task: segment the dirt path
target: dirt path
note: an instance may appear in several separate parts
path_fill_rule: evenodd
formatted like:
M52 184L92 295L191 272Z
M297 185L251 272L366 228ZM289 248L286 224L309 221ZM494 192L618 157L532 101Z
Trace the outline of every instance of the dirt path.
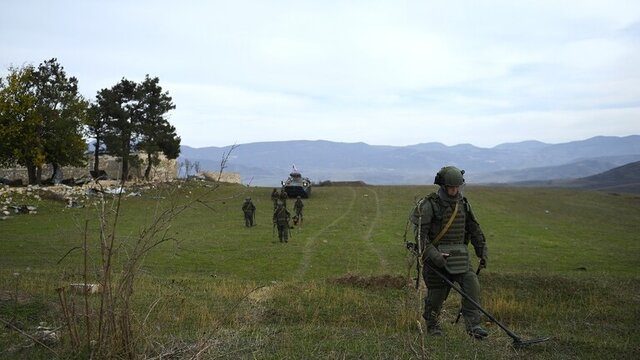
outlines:
M375 201L375 218L371 221L369 226L363 238L368 247L378 258L380 262L380 266L383 273L387 271L388 263L384 257L380 250L372 240L372 236L374 231L380 220L381 212L380 203L379 199L378 194L374 188L367 188L368 191L373 194Z
M313 252L313 247L318 238L325 232L333 227L340 222L350 214L353 209L357 197L354 188L350 187L351 195L351 199L347 210L343 212L340 216L311 236L307 238L303 251L303 255L298 269L296 273L296 278L302 278L306 273L309 267L310 263L310 259Z
M313 252L313 247L321 236L351 215L353 211L354 205L358 197L355 188L349 188L351 192L351 198L347 209L330 223L309 237L308 237L303 250L303 255L300 264L296 273L296 277L300 278L304 276L308 270ZM373 241L373 235L375 230L381 219L381 209L380 200L378 194L374 188L365 188L370 195L364 195L373 198L375 206L375 217L370 221L368 226L362 237L368 249L378 257L380 265L381 272L387 271L388 267L388 262L379 248Z

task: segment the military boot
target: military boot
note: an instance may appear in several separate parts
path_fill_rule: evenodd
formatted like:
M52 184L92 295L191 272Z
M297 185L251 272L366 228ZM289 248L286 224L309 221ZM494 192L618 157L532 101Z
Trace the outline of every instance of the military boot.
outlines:
M467 330L467 333L471 336L477 339L483 339L487 337L489 335L487 331L479 325L477 325Z
M431 336L441 336L443 335L442 330L439 324L435 323L437 324L429 325L427 327L427 334Z

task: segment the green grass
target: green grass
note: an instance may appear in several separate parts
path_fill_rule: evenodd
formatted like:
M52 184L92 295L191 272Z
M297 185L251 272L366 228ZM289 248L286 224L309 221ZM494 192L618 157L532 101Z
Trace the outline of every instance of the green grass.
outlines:
M431 359L632 359L640 352L640 274L637 269L640 264L640 196L557 189L467 187L466 193L486 234L490 251L489 267L480 274L483 303L486 309L524 339L552 335L552 341L522 349L513 349L511 339L494 324L487 324L491 337L482 343L465 336L462 324L451 324L459 307L459 295L452 292L443 312L445 337L436 339L420 335L416 323L423 294L412 287L413 269L402 242L407 216L416 196L422 196L435 189L431 186L317 187L305 204L305 224L292 230L289 244L278 244L271 223L270 189L227 185L213 191L209 184L194 183L143 191L143 196L124 198L117 229L118 259L125 259L136 236L167 206L201 199L174 219L167 235L176 239L157 246L145 258L134 296L136 333L140 350L152 356L183 348L182 357L194 356L201 349L201 358L320 359L410 359L424 352ZM43 321L56 327L63 324L55 287L82 281L83 267L81 249L85 225L89 230L89 277L95 282L98 265L98 216L90 200L84 209L66 209L63 203L13 195L12 203L32 203L39 207L37 215L19 215L0 223L0 319L19 319L29 331ZM51 358L48 352L37 346L23 349L17 346L29 341L23 336L4 327L0 332L0 358ZM257 207L256 228L245 229L241 208L245 196L251 196ZM62 357L72 357L67 339L56 347ZM71 296L79 312L82 298Z

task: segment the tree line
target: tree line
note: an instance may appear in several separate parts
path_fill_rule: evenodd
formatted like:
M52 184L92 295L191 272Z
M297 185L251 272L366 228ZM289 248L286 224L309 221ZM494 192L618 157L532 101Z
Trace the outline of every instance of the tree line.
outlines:
M78 79L68 75L56 59L52 58L35 66L9 67L7 76L0 78L0 166L26 166L30 185L41 183L43 165L52 164L52 179L62 166L86 166L87 140L94 139L94 172L99 172L99 154L108 154L118 157L122 160L121 180L128 180L130 164L138 158L129 156L134 152L142 152L146 155L144 176L148 181L152 167L159 164L158 154L163 153L168 159L176 159L180 152L180 138L176 133L176 129L167 121L167 113L176 107L167 91L163 91L158 78L146 75L144 80L138 83L124 78L110 88L99 89L94 101L88 101L78 91Z

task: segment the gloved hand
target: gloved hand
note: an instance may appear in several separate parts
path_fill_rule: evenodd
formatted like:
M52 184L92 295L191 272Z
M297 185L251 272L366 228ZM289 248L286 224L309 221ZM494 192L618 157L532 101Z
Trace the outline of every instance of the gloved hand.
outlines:
M446 264L446 260L445 256L442 255L444 254L439 254L430 258L434 264L436 266L439 268L443 268Z
M481 257L479 266L481 267L479 268L486 268L487 266L488 258L486 256L482 256L484 257Z
M441 268L445 266L446 262L445 256L440 251L434 247L430 245L429 246L426 252L427 258L437 267ZM448 254L445 255L448 256Z

